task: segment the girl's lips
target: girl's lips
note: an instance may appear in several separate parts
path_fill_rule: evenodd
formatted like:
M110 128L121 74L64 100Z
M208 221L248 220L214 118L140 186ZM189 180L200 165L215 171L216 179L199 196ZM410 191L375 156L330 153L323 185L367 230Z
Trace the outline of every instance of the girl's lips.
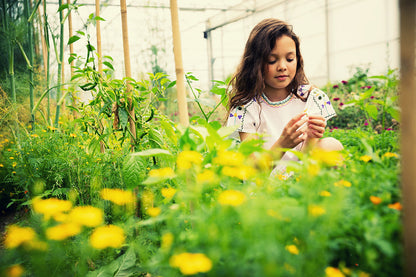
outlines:
M283 75L275 77L280 81L286 80L285 79L289 76L285 75Z

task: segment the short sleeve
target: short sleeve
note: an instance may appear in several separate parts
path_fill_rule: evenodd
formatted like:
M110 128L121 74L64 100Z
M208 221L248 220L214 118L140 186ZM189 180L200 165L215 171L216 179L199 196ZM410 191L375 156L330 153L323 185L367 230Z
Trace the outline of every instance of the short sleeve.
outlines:
M237 132L256 133L258 129L260 121L259 118L259 111L260 111L259 107L254 100L243 106L240 106L231 110L229 116L228 114L227 126L237 126Z
M306 103L304 112L308 114L309 115L321 115L326 119L324 120L328 120L333 117L337 115L328 96L322 91L316 88L315 88L310 91L310 92Z

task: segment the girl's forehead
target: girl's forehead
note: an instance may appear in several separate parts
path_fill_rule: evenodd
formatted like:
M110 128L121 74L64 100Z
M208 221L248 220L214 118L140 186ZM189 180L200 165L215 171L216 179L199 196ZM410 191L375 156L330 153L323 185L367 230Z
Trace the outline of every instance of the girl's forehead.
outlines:
M296 46L295 41L290 37L285 35L276 39L274 46L271 52L273 53L278 52L292 52L296 53Z

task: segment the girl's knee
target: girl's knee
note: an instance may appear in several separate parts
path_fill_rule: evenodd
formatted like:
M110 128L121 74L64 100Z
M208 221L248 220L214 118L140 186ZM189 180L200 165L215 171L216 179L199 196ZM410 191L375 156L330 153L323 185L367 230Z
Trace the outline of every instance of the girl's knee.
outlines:
M338 140L334 138L330 137L325 137L318 141L317 147L328 151L340 151L344 149L344 148L341 142Z

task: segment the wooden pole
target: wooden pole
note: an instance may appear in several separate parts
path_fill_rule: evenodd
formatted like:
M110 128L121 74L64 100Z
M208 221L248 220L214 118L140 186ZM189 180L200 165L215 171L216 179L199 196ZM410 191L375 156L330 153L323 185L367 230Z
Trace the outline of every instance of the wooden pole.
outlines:
M39 5L37 11L38 15L39 21L38 20L39 26L40 35L41 39L42 51L43 63L45 78L47 77L47 51L49 50L47 50L45 38L43 32L43 27L45 23L43 21L42 23L42 18L40 10L40 6Z
M127 17L127 13L126 0L120 0L121 16L122 23L123 43L124 57L125 71L125 75L127 78L131 78L131 69L129 49L128 30ZM132 89L129 81L127 79L127 100L129 111L129 125L131 134L132 150L134 150L134 145L136 137L135 115L134 111L134 107L132 104Z
M100 20L96 20L96 28L97 44L98 62L98 70L101 75L102 75L103 71L102 66L102 56L101 41ZM100 0L95 0L95 6L96 16L100 16Z
M182 55L181 44L179 23L178 16L178 9L176 0L170 0L171 17L172 27L173 43L173 47L175 62L175 67L177 82L176 80L177 93L177 97L179 113L179 120L181 125L188 126L189 124L188 108L187 106L185 86L184 79L184 72L182 60Z
M71 38L73 36L73 32L72 15L71 11L69 9L68 18L68 24L69 38ZM72 106L76 107L76 94L75 89L72 85L70 88L71 90ZM72 60L70 64L70 76L72 80L74 73L75 60ZM70 54L71 57L74 52L73 45L73 43L72 42L69 46ZM76 117L76 111L74 110L72 110L72 114L75 119ZM71 1L72 0L67 0L68 7L70 5Z
M410 277L416 276L416 218L414 213L416 210L416 151L415 143L416 139L416 114L413 109L416 105L416 57L415 53L416 47L416 35L415 31L416 21L416 2L413 0L400 0L400 48L401 76L400 93L401 117L401 164L402 172L401 177L404 212L403 220L404 226L404 234L405 276Z

